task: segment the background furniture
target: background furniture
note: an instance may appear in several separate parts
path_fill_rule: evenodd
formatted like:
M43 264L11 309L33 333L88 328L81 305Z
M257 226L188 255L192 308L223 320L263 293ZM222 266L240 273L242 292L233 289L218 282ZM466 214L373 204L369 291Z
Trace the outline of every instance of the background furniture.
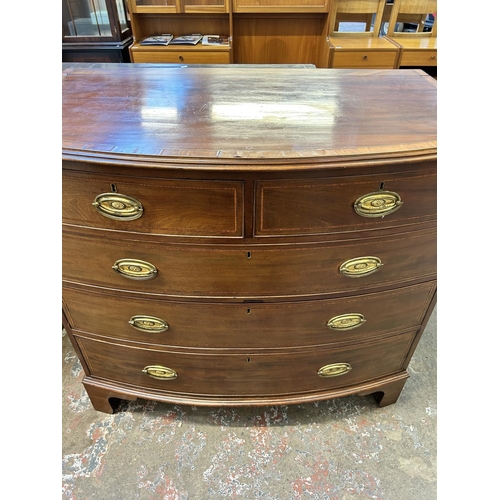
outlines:
M105 61L146 63L215 64L312 64L319 68L397 68L401 66L424 67L428 72L429 64L437 68L435 29L428 33L433 18L419 11L428 9L429 2L397 3L394 9L391 1L377 0L258 0L101 0L97 3L86 0L63 0L63 60L84 62ZM153 35L170 34L176 36L194 34L228 36L229 44L219 46L191 45L145 46L140 44L142 39ZM415 42L404 33L403 41L396 29L413 25L425 27L419 39ZM389 19L393 20L390 38L386 36L389 25ZM128 2L128 12L125 13L124 2Z
M250 405L299 403L354 394L375 394L381 406L396 402L408 376L406 369L436 301L436 82L419 70L366 71L271 68L199 68L128 64L63 67L63 323L86 372L83 381L95 409L112 413L116 398L142 398L195 405ZM117 81L126 99L116 99Z
M66 62L76 62L80 61L91 62L130 62L128 49L132 42L132 35L127 13L126 0L62 0L62 60Z
M131 61L137 63L143 62L154 63L218 64L227 64L232 62L232 23L230 15L230 0L160 0L129 0L129 6L134 42L130 49ZM229 46L204 46L200 43L194 46L183 45L155 46L140 46L140 40L151 35L171 34L175 37L194 33L207 34L225 35L230 37Z
M134 43L130 50L132 62L183 62L189 64L218 64L225 63L248 64L312 64L326 68L328 57L328 49L325 44L327 34L330 0L299 0L292 4L284 0L230 0L190 1L184 0L167 2L155 0L129 0L129 7L134 38ZM140 47L139 42L145 36L169 33L175 36L194 33L228 35L230 42L229 47L193 46Z
M394 0L394 4L390 16L387 36L400 47L398 67L414 67L437 66L437 19L435 19L429 30L424 30L429 15L435 15L437 11L437 0ZM411 17L416 21L416 30L413 32L397 32L396 29L397 22L403 22Z
M233 0L234 43L235 51L234 62L243 63L273 64L278 63L286 64L311 63L319 67L326 67L328 52L324 42L327 36L330 0L299 0L292 2L285 0Z
M386 0L364 0L360 1L344 0L332 0L329 41L330 50L329 67L342 68L396 68L399 54L398 46L384 37L380 37L381 25L385 8ZM364 26L363 31L355 31L349 32L341 31L341 22L361 22Z

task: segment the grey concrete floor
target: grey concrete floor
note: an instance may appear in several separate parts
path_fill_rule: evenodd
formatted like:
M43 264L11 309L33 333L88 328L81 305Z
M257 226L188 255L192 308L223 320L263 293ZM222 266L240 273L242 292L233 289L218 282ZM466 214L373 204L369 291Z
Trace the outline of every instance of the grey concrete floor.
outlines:
M94 411L81 383L83 371L67 336L62 337L63 393L62 431L63 459L62 498L75 500L152 499L172 500L239 499L286 500L431 500L437 498L436 463L437 408L436 391L436 311L434 311L408 369L410 377L397 403L380 409L371 396L353 396L310 404L245 408L211 408L173 405L147 401L123 402L114 416Z

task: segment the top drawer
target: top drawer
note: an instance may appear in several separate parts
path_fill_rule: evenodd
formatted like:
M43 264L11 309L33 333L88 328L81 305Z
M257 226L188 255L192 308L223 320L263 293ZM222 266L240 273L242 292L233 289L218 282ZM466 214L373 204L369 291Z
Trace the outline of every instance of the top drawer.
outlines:
M437 183L435 170L428 171L396 175L383 174L374 176L345 177L301 180L258 181L256 185L256 213L255 236L269 236L330 234L350 231L378 229L436 220Z
M62 215L63 223L88 227L142 233L179 236L243 238L243 182L233 181L176 180L144 178L92 176L82 173L65 172L62 179L63 197L63 206Z

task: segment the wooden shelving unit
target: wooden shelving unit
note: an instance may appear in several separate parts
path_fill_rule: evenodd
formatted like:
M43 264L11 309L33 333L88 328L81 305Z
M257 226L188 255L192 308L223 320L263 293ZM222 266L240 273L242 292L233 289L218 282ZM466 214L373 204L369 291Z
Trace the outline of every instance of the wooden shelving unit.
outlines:
M398 68L402 59L401 45L380 34L380 22L376 23L373 33L339 33L339 22L358 22L365 19L369 28L372 15L386 23L393 5L386 1L368 0L347 2L343 0L127 0L133 36L133 42L129 49L131 62L138 63L233 64L313 64L319 68L337 67L348 68ZM176 36L197 33L223 35L229 37L229 44L224 46L187 45L143 46L139 44L144 37L169 33Z
M230 0L129 0L129 9L134 37L134 42L130 48L131 62L138 63L175 63L198 64L227 64L232 62L232 26L230 12ZM225 35L229 37L229 45L223 46L205 46L200 43L194 46L181 46L177 45L161 46L141 46L139 41L148 36L162 34L171 34L175 37L193 33Z

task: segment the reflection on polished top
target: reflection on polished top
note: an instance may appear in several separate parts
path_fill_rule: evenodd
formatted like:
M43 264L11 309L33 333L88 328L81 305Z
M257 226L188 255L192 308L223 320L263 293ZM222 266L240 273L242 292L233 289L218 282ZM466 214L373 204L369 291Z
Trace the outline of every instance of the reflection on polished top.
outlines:
M63 104L62 137L63 155L69 159L87 159L119 156L134 162L184 162L197 158L204 161L222 160L233 165L247 159L264 159L270 162L283 162L286 158L337 161L341 159L387 157L397 154L432 155L436 153L436 86L434 81L423 72L414 70L342 70L338 69L174 67L166 65L127 64L75 65L63 65Z

